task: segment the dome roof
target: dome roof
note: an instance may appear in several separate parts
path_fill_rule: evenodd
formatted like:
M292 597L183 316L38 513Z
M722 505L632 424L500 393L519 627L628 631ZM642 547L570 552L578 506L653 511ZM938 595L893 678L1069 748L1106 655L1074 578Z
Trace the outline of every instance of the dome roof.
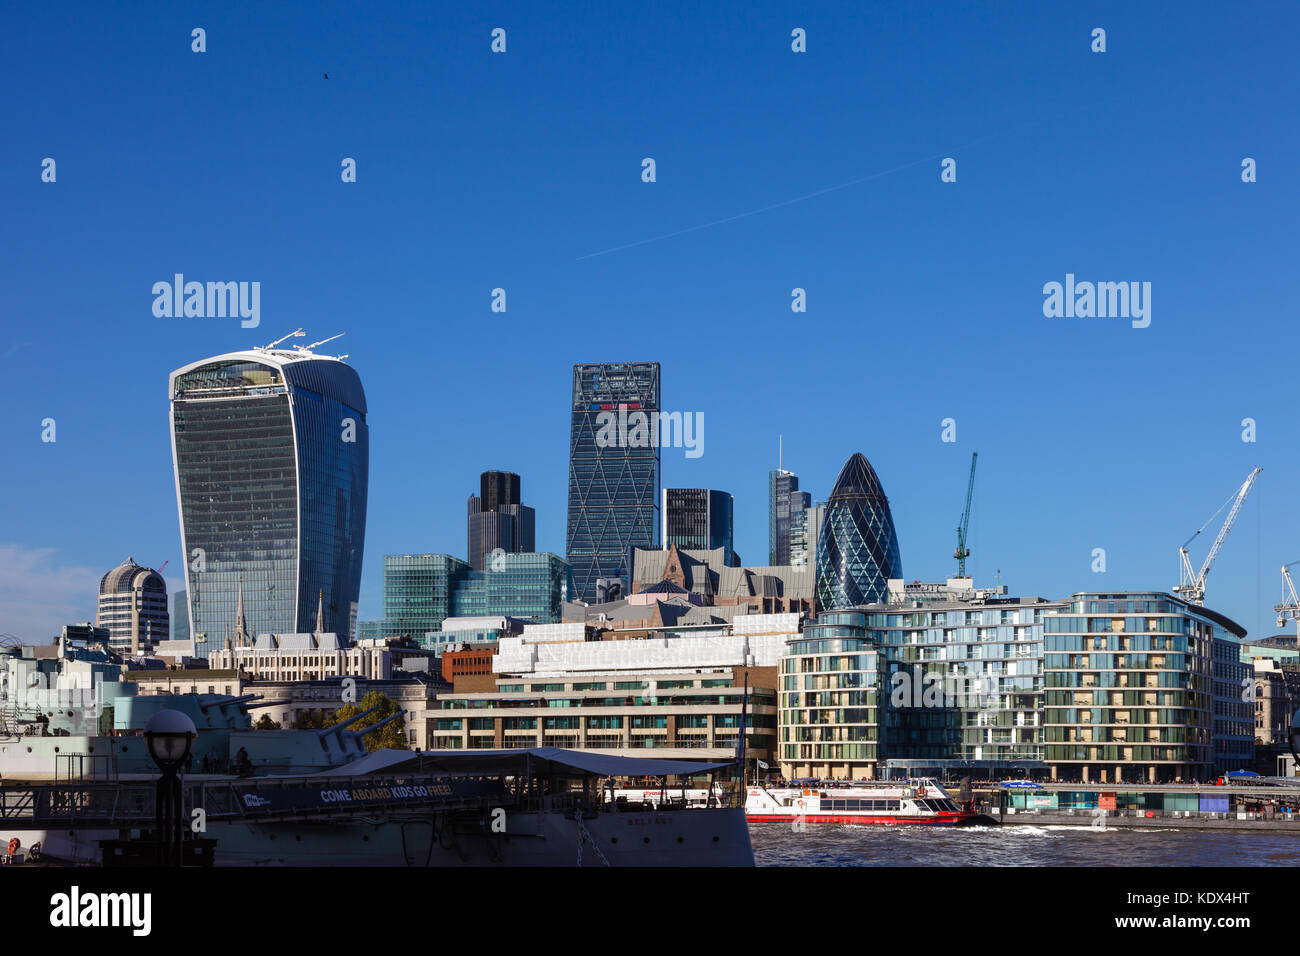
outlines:
M854 453L842 468L834 486L829 500L871 500L884 503L886 499L880 480L868 460L860 453Z
M127 592L138 586L147 591L166 591L165 581L155 571L138 565L131 556L125 562L108 572L100 581L99 594L120 593Z

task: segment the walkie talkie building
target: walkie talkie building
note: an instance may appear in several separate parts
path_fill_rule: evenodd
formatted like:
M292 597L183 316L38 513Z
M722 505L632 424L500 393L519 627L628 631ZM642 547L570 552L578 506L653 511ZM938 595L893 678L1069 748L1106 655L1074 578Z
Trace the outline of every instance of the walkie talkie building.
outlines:
M566 560L571 566L578 598L593 603L606 588L597 584L619 578L627 589L631 548L653 548L657 539L660 472L659 424L660 400L660 366L657 362L574 365L573 376Z
M241 591L248 633L298 633L316 630L318 608L323 609L324 629L352 638L360 586L368 485L368 431L364 391L356 371L337 358L317 355L308 350L267 348L226 354L190 364L170 374L172 444L182 543L185 556L189 622L198 655L223 647L227 633L234 630Z

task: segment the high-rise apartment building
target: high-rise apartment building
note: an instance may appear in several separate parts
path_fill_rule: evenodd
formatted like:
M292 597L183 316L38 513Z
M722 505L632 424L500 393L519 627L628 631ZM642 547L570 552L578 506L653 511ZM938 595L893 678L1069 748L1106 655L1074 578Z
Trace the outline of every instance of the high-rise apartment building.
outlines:
M626 591L630 550L635 547L653 547L657 544L660 473L660 365L656 362L582 364L573 366L566 558L573 571L578 599L595 602L602 582L618 581Z
M368 431L365 395L358 374L339 358L319 355L307 348L281 349L271 346L222 355L186 365L171 374L172 446L185 565L190 632L200 656L223 646L226 632L234 629L241 586L249 633L306 633L315 629L318 604L323 605L325 630L352 638L359 594L365 529L368 474Z
M1053 778L1089 782L1156 782L1204 780L1215 770L1216 704L1228 691L1216 687L1216 643L1237 647L1246 630L1221 614L1163 592L1129 593L1075 593L1066 608L1044 618L1045 660L1045 756ZM1219 748L1225 755L1237 749L1230 743L1244 715L1219 710L1219 735L1228 738ZM1225 646L1219 652L1221 662L1230 657Z

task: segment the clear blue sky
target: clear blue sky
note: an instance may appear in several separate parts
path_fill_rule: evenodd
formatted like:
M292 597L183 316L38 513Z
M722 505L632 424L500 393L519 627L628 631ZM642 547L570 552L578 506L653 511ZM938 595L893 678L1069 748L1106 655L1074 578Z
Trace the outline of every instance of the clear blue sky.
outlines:
M766 478L784 434L786 466L820 499L851 452L867 454L890 495L908 579L949 575L971 450L980 451L970 565L978 581L1054 597L1078 590L1167 589L1177 581L1177 548L1258 463L1265 470L1210 579L1209 602L1257 633L1272 633L1280 563L1300 558L1294 373L1298 140L1295 5L959 4L326 4L311 12L274 5L27 5L3 14L4 149L0 149L3 493L0 526L0 631L45 641L63 622L91 617L97 577L130 553L180 585L179 538L168 434L167 373L194 359L270 341L302 325L315 340L338 332L368 391L373 456L361 617L379 617L384 552L464 551L464 501L485 468L516 470L538 518L538 549L564 552L571 363L660 360L666 409L705 413L705 455L664 450L665 484L722 488L736 495L736 548L750 564L766 561ZM262 327L244 331L234 319L154 318L150 286L178 271L193 279L261 281ZM1042 286L1070 272L1082 280L1152 282L1152 322L1044 318ZM958 182L940 183L939 158L957 159ZM958 420L958 443L940 443L942 418ZM340 183L342 158L357 159L358 183ZM507 314L489 311L492 288L507 289ZM1241 182L1242 157L1258 160L1258 183ZM807 289L807 314L790 312L792 288ZM507 53L491 54L489 32L507 29ZM1107 574L1091 573L1092 548L1107 549ZM207 30L207 53L191 53L191 28ZM1242 418L1258 421L1258 443L1241 442ZM807 30L807 54L790 51L792 28ZM1092 28L1107 30L1107 53L1090 52ZM57 160L57 183L40 182L42 158ZM657 183L640 182L642 158L657 160ZM57 442L40 442L45 417L57 420Z

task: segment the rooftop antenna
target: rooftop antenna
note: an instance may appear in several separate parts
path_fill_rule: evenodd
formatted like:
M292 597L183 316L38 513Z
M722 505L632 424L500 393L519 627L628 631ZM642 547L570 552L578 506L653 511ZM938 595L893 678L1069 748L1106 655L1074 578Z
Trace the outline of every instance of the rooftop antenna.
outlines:
M295 346L296 349L300 351L310 351L316 347L327 343L341 337L347 333L340 333L326 339L315 342L305 346Z
M288 334L263 347L263 350L270 350L287 339L293 337L305 337L306 333L301 327L295 331Z

